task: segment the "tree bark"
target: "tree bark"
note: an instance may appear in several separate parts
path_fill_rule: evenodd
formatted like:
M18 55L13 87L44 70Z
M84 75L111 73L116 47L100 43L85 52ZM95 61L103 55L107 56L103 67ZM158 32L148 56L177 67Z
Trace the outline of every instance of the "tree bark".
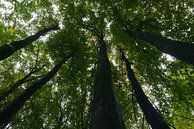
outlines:
M16 90L14 89L16 89L20 86L25 83L28 78L33 74L41 70L44 66L41 67L37 69L34 69L31 71L25 76L21 79L19 80L14 84L10 87L10 89L1 95L0 96L0 103L2 101L8 96Z
M124 122L123 122L118 103L116 96L112 88L112 87L111 66L109 61L108 58L106 50L106 44L103 39L102 37L99 41L99 62L97 71L95 79L94 90L94 94L92 104L91 116L90 125L90 129L125 129Z
M174 57L187 63L192 64L194 65L194 44L192 43L185 42L179 41L177 41L169 39L159 36L153 34L148 32L133 31L127 30L123 30L130 36L132 36L138 38L151 44L159 50Z
M18 111L31 96L46 83L55 75L60 68L70 57L69 55L67 56L56 65L55 66L53 69L42 78L36 82L26 89L25 88L24 92L20 95L8 105L2 110L0 112L0 128L4 128L10 121L13 115L17 113Z
M52 30L57 30L60 28L57 26L52 26L47 28L46 28L38 32L34 35L30 36L25 39L17 41L11 42L13 43L6 44L0 47L0 61L5 59L12 55L14 53L18 50L25 47L35 41L41 36L42 36L48 32Z
M139 83L134 74L133 70L132 70L130 62L129 62L122 51L121 49L121 52L122 58L125 62L128 74L128 78L131 82L132 86L132 88L136 97L137 101L139 104L146 118L146 119L150 125L151 125L152 129L170 129L170 128L166 122L162 119L162 117L153 106L150 101L149 101L147 96L145 94Z

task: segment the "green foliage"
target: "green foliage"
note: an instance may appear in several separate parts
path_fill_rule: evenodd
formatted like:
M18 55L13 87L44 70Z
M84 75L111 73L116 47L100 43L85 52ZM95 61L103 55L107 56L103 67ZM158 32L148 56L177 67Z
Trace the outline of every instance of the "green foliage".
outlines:
M135 74L146 94L164 117L167 122L178 129L193 129L193 124L192 115L194 104L194 97L193 93L194 89L194 75L193 66L185 64L176 60L170 61L164 54L157 50L152 46L140 40L130 37L122 31L126 28L134 30L146 31L169 38L184 41L193 42L193 25L194 21L192 9L194 3L189 0L184 1L180 0L161 0L156 2L155 0L124 0L120 1L116 0L99 0L93 1L87 0L83 1L77 0L59 0L55 1L49 0L38 0L22 1L14 0L9 2L10 8L4 3L0 1L0 10L5 10L9 12L0 11L0 46L14 41L23 39L30 35L47 26L55 24L59 24L60 30L47 34L31 45L23 49L18 51L7 59L0 62L0 95L8 90L10 86L23 77L36 65L40 67L45 64L44 68L29 78L32 79L19 87L0 104L1 109L33 83L48 72L52 67L68 53L72 56L52 80L51 80L40 90L33 95L33 96L16 115L11 122L9 126L14 129L22 128L37 129L43 128L48 129L73 129L88 128L90 116L90 109L95 71L98 60L97 39L100 33L104 33L104 39L107 43L109 59L112 64L113 87L118 98L126 128L142 128L143 118L142 112L135 99L131 90L131 85L127 79L126 70L124 65L120 58L120 53L118 50L118 46L122 47L133 67ZM145 129L149 128L148 124L144 122Z

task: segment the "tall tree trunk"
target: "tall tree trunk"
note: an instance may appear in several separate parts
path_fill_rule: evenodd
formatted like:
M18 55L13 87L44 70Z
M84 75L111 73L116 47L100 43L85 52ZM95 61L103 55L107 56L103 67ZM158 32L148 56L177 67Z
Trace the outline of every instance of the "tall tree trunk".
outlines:
M162 37L152 34L148 32L133 31L125 30L126 33L130 36L132 36L138 38L147 42L151 44L157 48L159 50L170 55L187 63L189 63L194 65L194 44L186 42L178 41L173 40Z
M19 80L14 84L10 87L10 89L1 95L0 96L0 103L2 101L8 96L16 90L14 89L16 89L20 86L25 83L28 78L33 74L41 70L45 65L37 69L32 69L32 71L31 71L25 76L21 79Z
M2 110L0 112L0 128L2 128L6 126L10 121L12 116L18 112L18 111L31 96L46 83L55 75L60 68L70 57L69 55L67 56L56 65L55 66L53 69L42 78L38 81L31 85L31 86L24 90L24 92L20 95L8 105Z
M170 129L170 128L166 122L165 122L157 111L153 106L150 101L149 101L147 96L145 94L139 83L134 74L133 70L132 70L130 62L129 62L122 51L121 49L121 52L122 58L125 62L128 74L128 79L131 81L132 87L133 90L137 100L147 120L150 125L151 125L152 129Z
M108 58L106 50L106 44L103 39L102 37L99 41L99 62L95 80L94 89L94 93L92 105L91 118L90 125L90 129L125 129L124 123L122 119L122 118L118 104L117 99L114 92L112 88L112 87L111 66L109 61Z
M11 42L13 43L6 44L0 47L0 61L5 59L12 55L15 52L20 49L25 47L35 41L41 36L42 36L48 32L52 30L57 30L60 28L57 26L52 26L47 28L46 28L38 32L34 35L30 36L25 39L17 41Z

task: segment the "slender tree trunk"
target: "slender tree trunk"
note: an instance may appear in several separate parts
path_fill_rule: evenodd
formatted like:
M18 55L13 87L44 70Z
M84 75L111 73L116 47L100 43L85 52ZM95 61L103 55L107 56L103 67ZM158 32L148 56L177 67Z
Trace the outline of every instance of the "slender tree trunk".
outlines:
M9 44L4 45L0 47L0 61L5 59L12 55L15 52L20 49L25 47L35 41L41 36L42 36L48 32L52 30L57 30L60 28L57 26L52 26L47 28L46 28L38 32L34 35L30 36L25 39L17 41L15 41Z
M113 90L112 87L111 67L108 58L106 51L106 44L103 40L103 38L101 38L99 42L99 62L95 80L94 89L94 94L93 98L91 114L90 129L125 129L124 123L122 119L122 118L118 104L117 99Z
M121 50L122 56L122 58L125 62L128 74L128 77L131 82L133 91L140 106L149 124L151 125L152 129L170 129L170 128L166 122L165 122L157 111L152 105L150 101L149 101L147 96L145 94L139 83L134 74L133 70L132 70L130 62L129 62L122 51Z
M138 38L147 42L151 44L157 48L157 49L174 57L187 63L193 64L194 66L194 44L186 42L178 41L173 40L162 37L152 34L148 32L133 31L125 30L126 33L130 36L132 36Z
M33 74L41 70L45 65L39 68L34 70L34 69L26 75L26 76L19 80L14 84L10 87L10 89L1 95L0 96L0 103L2 101L8 96L15 91L16 88L17 90L17 86L18 87L25 83L28 78Z
M8 105L2 110L0 112L0 128L2 128L6 126L10 121L12 116L18 112L18 111L31 96L46 83L53 77L64 63L68 60L70 56L69 55L67 56L56 65L55 66L54 68L41 79L33 84L31 86L24 90L24 92L20 95Z

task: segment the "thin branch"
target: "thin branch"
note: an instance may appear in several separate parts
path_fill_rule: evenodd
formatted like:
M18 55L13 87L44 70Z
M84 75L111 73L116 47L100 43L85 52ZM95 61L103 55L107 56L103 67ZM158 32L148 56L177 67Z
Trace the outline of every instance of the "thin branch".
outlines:
M171 128L176 129L176 127L168 123L170 127L173 127Z
M143 113L142 122L142 129L144 129L144 127L145 117Z
M28 74L21 79L16 82L15 84L11 85L9 90L3 94L1 95L0 96L0 103L2 101L12 93L14 92L16 88L20 86L29 81L31 80L26 80L31 76L33 76L31 75L39 71L45 67L46 65L41 66L43 67L37 68L38 69L32 68L32 69Z
M134 101L134 92L132 92L132 101L133 109L134 117L137 124L137 114L135 109L135 105L136 105Z

